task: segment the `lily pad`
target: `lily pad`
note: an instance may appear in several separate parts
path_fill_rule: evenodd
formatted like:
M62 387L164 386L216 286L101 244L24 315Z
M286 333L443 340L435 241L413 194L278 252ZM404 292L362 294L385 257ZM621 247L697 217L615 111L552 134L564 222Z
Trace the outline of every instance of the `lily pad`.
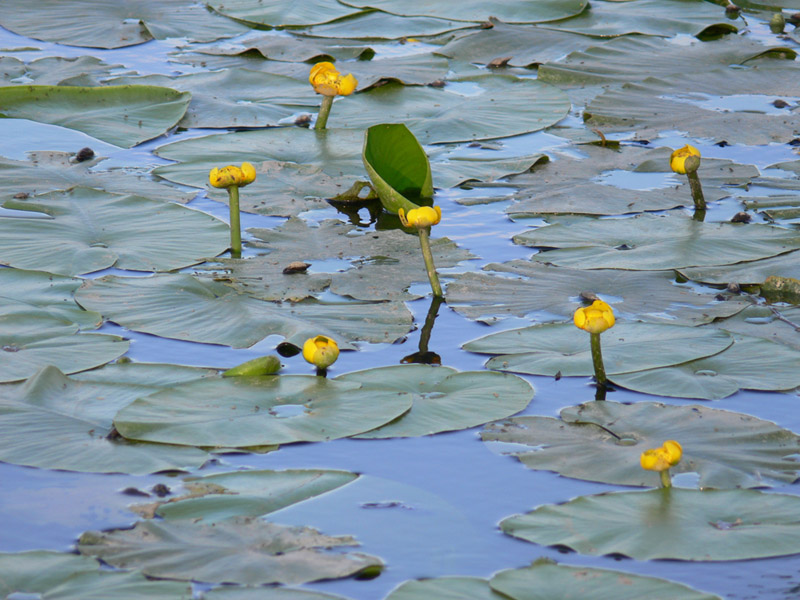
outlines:
M675 130L676 124L692 138L709 138L717 142L724 140L732 144L751 144L787 143L793 138L796 118L793 113L776 109L770 103L777 97L800 97L800 78L794 76L798 68L791 62L781 60L779 66L764 63L748 69L723 69L658 78L649 78L637 83L628 83L619 88L611 89L592 101L584 113L584 121L588 127L611 131L635 131L642 137L656 137L661 130Z
M672 488L637 492L624 492L579 497L561 505L544 505L527 514L510 517L501 521L501 529L510 535L539 544L567 546L581 553L594 555L623 554L637 560L668 559L707 561L740 560L794 554L800 552L800 526L796 518L800 500L797 496L765 493L752 490L693 490Z
M796 367L800 362L800 351L765 339L740 336L735 336L733 345L720 354L667 368L617 375L612 377L614 383L633 390L662 396L707 399L720 399L735 393L741 389L767 390L772 391L789 390L800 386L800 373Z
M403 16L427 16L451 20L485 22L491 16L508 23L533 23L560 20L580 14L587 6L586 0L539 0L534 3L520 3L513 0L500 0L492 3L491 8L487 7L486 3L473 0L440 0L434 4L423 0L371 0L367 3L359 0L348 0L347 4L365 9L372 8Z
M38 269L66 275L88 273L111 267L144 271L172 270L200 262L206 257L220 254L229 246L229 227L221 221L209 215L174 204L131 195L116 195L86 188L78 188L66 193L54 193L22 201L8 200L3 207L30 212L32 218L0 218L0 263L26 269ZM41 244L41 238L47 238L48 244Z
M668 598L672 600L721 600L718 596L700 592L675 582L617 571L555 564L547 559L539 559L528 568L501 571L493 576L490 581L491 588L515 600L546 600L556 598L581 598L590 597L594 600L640 600L644 598Z
M355 473L329 470L295 470L283 471L263 470L230 472L184 479L184 487L188 492L188 497L171 499L157 509L156 514L166 519L190 519L214 522L235 516L261 516L343 486L359 477Z
M374 429L396 418L411 408L412 394L395 390L362 389L358 384L338 381L312 376L267 376L253 377L221 378L183 385L139 399L119 412L115 419L116 429L128 439L187 445L217 447L243 447L327 440L350 436ZM170 414L169 420L165 421L164 414Z
M214 14L192 0L131 0L121 3L114 0L76 0L67 4L58 0L43 0L34 7L22 0L9 0L0 18L0 25L18 34L42 40L69 45L103 48L116 48L140 44L156 38L188 37L191 41L208 42L224 37L232 37L250 30L245 26Z
M796 194L780 194L774 196L742 198L746 209L756 211L765 216L770 221L785 221L797 219L800 215L800 197ZM771 180L770 184L784 185L790 189L800 189L800 181L792 179ZM767 183L762 180L754 180L755 184L761 186ZM782 189L776 185L774 189Z
M375 557L358 553L332 553L330 549L358 545L351 536L326 536L311 528L283 526L253 518L238 517L210 525L188 521L141 521L132 529L122 529L105 532L86 532L79 538L78 549L82 554L96 556L104 562L119 568L133 568L151 577L198 581L255 584L277 583L296 584L319 580L346 577L370 569L382 567L382 562Z
M0 117L19 118L57 125L86 133L96 138L119 146L128 148L164 134L178 123L185 113L190 101L190 94L155 86L114 86L102 87L26 85L0 87ZM70 4L69 11L75 13L76 7Z
M639 458L644 450L660 446L667 439L677 440L684 447L681 463L671 469L672 473L694 472L699 475L698 488L709 488L764 487L795 482L799 465L793 458L800 448L800 437L770 422L739 413L707 408L698 405L676 406L647 402L628 404L599 401L562 409L559 419L536 416L523 416L488 425L482 434L483 441L515 444L511 453L529 468L556 471L563 476L618 485L658 486L659 474L641 468Z
M697 325L733 315L751 304L747 299L732 295L725 295L723 300L699 291L695 285L676 285L674 271L627 271L616 269L585 270L577 268L557 267L526 260L516 260L501 264L493 263L486 266L487 273L468 272L456 276L447 289L448 306L468 318L490 323L500 317L510 315L521 317L533 315L541 319L570 318L581 305L579 294L586 292L614 299L613 306L617 317L673 324Z
M796 334L800 328L800 307L780 307L765 305L755 305L747 308L735 315L712 325L727 331L738 334L766 339L800 351L800 340Z
M112 419L116 412L137 397L165 387L165 383L150 384L149 370L142 365L127 365L141 378L139 383L107 383L81 382L68 378L54 366L43 367L22 386L3 386L0 392L0 461L42 468L90 472L142 474L199 467L209 458L205 452L196 449L167 445L131 443L112 434ZM207 375L203 370L178 367L171 367L172 381L199 379Z
M228 260L221 263L230 271L233 285L254 297L266 300L298 300L315 295L327 288L339 295L364 300L406 300L421 297L406 290L412 283L428 281L417 238L398 230L364 231L336 220L325 220L313 229L300 219L291 219L276 229L251 229L250 233L264 242L252 245L269 248L269 253L242 260ZM461 261L475 258L471 253L458 247L446 238L430 240L435 262L439 268L453 267ZM332 273L314 273L313 267L304 273L284 273L284 269L293 261L310 261L334 258L350 265Z
M281 587L269 587L223 586L204 592L204 600L348 600L341 596Z
M356 437L370 439L396 437L413 437L469 428L509 416L524 409L533 397L533 388L522 379L512 375L487 372L459 372L452 368L426 365L410 365L376 368L339 376L335 380L361 384L363 388L371 388L377 391L393 390L399 392L407 392L413 394L413 407L397 420Z
M153 581L136 572L128 573L101 569L100 564L92 558L72 554L40 551L0 554L0 593L5 598L18 598L29 597L65 600L100 600L111 597L120 600L184 600L192 595L191 586L181 582Z
M41 85L60 85L74 78L84 76L98 77L103 76L110 76L112 71L118 71L123 68L121 64L111 65L95 57L90 56L68 57L60 57L54 56L39 58L26 63L13 57L5 56L0 59L0 66L6 77L0 81L0 86L28 83L35 83Z
M257 25L273 27L302 26L312 25L332 21L360 12L335 0L311 0L302 3L288 4L279 3L265 6L261 0L224 0L224 2L210 1L206 3L217 12L237 20Z
M428 151L436 187L441 188L448 188L469 182L485 182L489 183L499 179L526 172L537 166L548 162L548 156L543 154L531 154L522 156L500 157L496 158L483 153L479 156L464 155L448 147L436 146ZM457 197L453 199L460 204L468 204L470 199Z
M270 335L283 335L288 342L301 346L306 339L318 335L332 336L343 350L355 348L348 340L361 340L390 343L406 334L411 326L412 318L407 308L400 302L372 304L357 302L330 304L307 302L291 305L270 303L245 295L222 283L185 274L171 274L145 278L124 278L108 276L86 282L76 293L76 301L89 310L96 310L109 319L133 330L176 339L228 345L237 348L248 347Z
M588 269L611 268L635 270L655 270L699 266L726 265L779 255L800 248L800 235L795 231L759 224L708 223L693 220L682 215L667 215L655 216L646 214L624 219L582 221L569 224L554 224L514 236L514 242L526 246L541 248L557 248L534 255L533 260L557 265Z
M371 59L376 52L372 47L376 43L367 41L318 38L305 38L280 32L265 32L261 35L249 36L241 43L230 42L204 47L196 51L207 56L247 58L245 55L259 54L270 61L296 63L311 63L326 60L330 61L355 59L366 60ZM264 66L264 61L253 62L248 60L248 63ZM304 64L303 69L310 70L310 65ZM220 68L215 60L212 68ZM279 65L274 66L280 70Z
M508 597L492 590L489 585L488 580L474 577L443 577L429 579L406 581L399 586L388 595L386 600L428 600L434 598L438 600L507 600Z
M380 11L367 11L358 13L324 24L315 25L302 32L308 36L349 39L366 39L370 40L381 39L400 39L415 38L439 35L450 31L467 27L474 27L474 24L461 21L424 17L412 17L395 15Z
M464 344L463 349L473 352L498 355L487 362L486 367L497 370L536 375L555 376L558 372L565 376L588 376L594 373L588 334L570 323L545 324L491 334ZM604 363L607 374L629 373L647 369L678 364L719 353L734 343L732 337L723 331L663 324L635 323L619 323L605 332L601 338Z
M731 282L747 285L757 285L763 283L769 276L776 275L796 278L800 277L800 255L797 251L788 253L760 260L731 265L680 269L679 272L685 277L694 281L718 285L726 285Z

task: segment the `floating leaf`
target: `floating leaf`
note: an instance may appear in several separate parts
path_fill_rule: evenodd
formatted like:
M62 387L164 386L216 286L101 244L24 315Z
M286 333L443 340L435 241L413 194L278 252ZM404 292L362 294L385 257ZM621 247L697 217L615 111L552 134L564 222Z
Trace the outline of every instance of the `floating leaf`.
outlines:
M507 600L507 596L502 596L491 589L487 580L473 577L444 577L440 578L406 581L394 590L387 596L386 600L429 600L435 598L441 600Z
M789 252L780 255L759 260L729 265L688 268L680 269L680 274L691 280L709 284L724 285L733 282L745 285L758 285L764 282L769 276L777 275L796 278L800 277L800 252Z
M142 142L162 135L178 123L185 113L190 100L190 95L168 88L152 86L121 86L99 87L27 85L0 87L0 117L19 118L57 125L86 133L98 139L123 147L129 148ZM75 13L76 7L70 4L69 11Z
M122 65L110 65L99 59L91 56L67 57L60 57L54 56L39 58L26 63L18 59L8 56L0 58L0 66L6 76L4 80L0 80L0 86L24 83L35 83L41 85L60 85L67 81L77 77L90 76L94 78L105 76L110 76L112 70L116 71L122 68Z
M240 293L223 283L186 274L171 274L144 278L124 278L109 276L87 281L76 293L76 300L84 307L98 312L129 329L177 339L227 345L238 348L248 347L270 335L284 335L288 342L301 346L306 339L318 335L333 337L343 349L354 349L349 340L367 340L373 342L392 342L407 333L412 323L411 313L400 302L372 304L353 302L326 304L309 302L293 304L273 304Z
M311 63L326 60L330 61L355 59L368 60L374 56L373 42L356 41L337 39L310 38L293 35L287 35L283 32L267 32L260 35L248 36L245 42L237 43L228 42L224 44L206 47L197 51L207 56L236 57L256 52L270 61L297 63ZM252 69L267 66L260 60L255 62L247 60L248 64ZM294 70L300 66L307 72L311 69L308 64L291 66ZM226 61L228 67L242 62L238 60L232 63ZM213 61L213 68L219 68L219 62ZM271 65L276 69L281 69L282 65Z
M383 39L405 39L439 35L457 29L476 26L474 24L461 21L424 17L414 17L400 16L380 11L367 11L354 14L332 22L313 26L304 32L309 36L335 38L346 40L364 39L368 40ZM405 43L414 43L409 40Z
M637 560L670 559L705 561L740 560L794 554L800 552L800 525L796 519L800 504L800 498L792 495L769 494L752 490L692 490L672 488L646 491L613 493L579 497L561 505L544 505L527 514L510 517L501 521L501 529L510 535L538 544L567 546L581 553L598 555L623 554Z
M505 374L485 372L459 372L452 368L426 365L410 365L376 368L339 376L335 380L361 384L363 388L371 388L377 391L393 390L399 392L407 392L413 394L413 407L397 420L356 437L370 439L396 437L413 437L467 428L506 417L524 409L533 397L533 391L529 384L519 377Z
M403 16L427 16L452 20L481 22L486 21L492 16L502 21L510 23L531 23L560 20L579 14L587 7L586 0L539 0L533 3L520 3L513 0L494 1L489 9L485 3L474 0L440 0L434 4L423 0L371 0L366 4L358 0L348 0L347 4L365 9L372 8Z
M0 459L5 462L42 468L92 472L122 472L132 474L146 474L161 471L194 468L203 464L208 458L206 453L196 449L166 445L131 443L112 434L112 420L117 411L138 397L165 387L167 382L152 382L151 366L130 364L123 368L137 375L138 383L77 381L66 377L55 367L47 365L22 386L7 386L0 388ZM171 366L168 372L172 382L200 379L208 374L203 370Z
M683 446L683 456L680 463L670 469L674 473L694 472L699 475L698 488L762 487L793 482L798 478L798 465L794 458L800 448L800 437L772 423L739 413L707 408L698 405L676 406L647 402L628 404L600 401L562 409L559 419L536 416L523 416L488 425L481 436L484 441L515 444L512 454L529 468L555 471L567 477L620 485L657 486L659 481L658 473L641 469L639 458L644 449L659 447L666 440L677 440ZM521 450L528 445L532 450Z
M250 584L280 583L293 584L350 576L365 570L382 567L381 560L365 554L324 552L337 547L357 545L356 541L350 536L326 536L311 528L283 526L253 518L238 517L210 525L188 521L141 521L132 529L120 529L107 532L86 532L79 539L78 550L83 554L96 556L106 563L121 568L134 568L147 576L207 582L220 582Z
M727 331L738 334L766 339L772 342L777 342L794 349L800 351L800 340L796 334L800 328L800 307L780 307L765 305L756 305L747 308L733 316L711 325Z
M178 386L138 400L118 413L114 425L122 435L130 439L187 445L217 447L243 447L327 440L355 435L379 427L404 413L412 406L412 394L395 390L361 389L358 384L310 376L267 376L257 377L221 378ZM165 422L164 413L171 415Z
M343 597L304 590L279 587L268 587L222 586L203 593L204 600L348 600Z
M43 270L66 275L89 273L111 267L144 271L171 270L201 262L204 257L218 255L229 246L229 228L221 221L209 215L174 204L131 195L121 196L81 187L66 193L55 193L21 201L7 201L3 207L30 212L32 218L0 218L0 262L16 267ZM45 237L49 240L47 244L40 243Z
M315 0L294 4L277 4L265 6L261 0L224 0L224 2L211 1L207 4L217 12L237 20L247 22L256 25L273 27L304 26L327 22L355 14L359 11L342 4L334 0Z
M700 266L725 265L778 255L800 247L800 236L797 232L767 225L754 224L706 223L687 218L682 215L640 215L633 218L591 221L550 225L514 236L514 242L522 245L541 248L557 248L534 255L534 260L558 265L587 269L610 268L637 270L653 270Z
M342 471L308 469L279 471L263 470L230 472L184 479L184 486L189 492L189 497L172 499L162 504L156 511L159 516L169 519L191 519L209 522L218 521L234 516L261 516L340 487L355 480L359 476L353 473Z
M559 372L565 376L588 376L594 373L588 334L569 323L551 323L491 334L464 344L463 349L473 352L499 355L487 362L487 368L527 374L554 376ZM663 324L633 323L619 323L602 336L602 349L606 373L612 375L683 363L694 359L717 354L733 343L731 336L722 331Z

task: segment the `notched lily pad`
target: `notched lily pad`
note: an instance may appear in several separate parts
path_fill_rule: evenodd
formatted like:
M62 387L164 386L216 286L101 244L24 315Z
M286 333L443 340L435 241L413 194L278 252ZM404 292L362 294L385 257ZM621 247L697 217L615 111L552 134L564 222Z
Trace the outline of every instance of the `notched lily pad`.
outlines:
M795 482L799 465L793 458L800 448L800 437L772 423L743 414L698 406L675 406L649 402L629 404L601 401L562 409L559 419L536 416L523 416L488 425L482 434L483 441L515 444L510 453L529 468L555 471L567 477L620 485L658 486L659 474L641 469L639 458L644 450L661 446L665 440L676 440L683 446L683 456L680 463L671 469L672 473L695 472L699 477L698 488L765 487ZM529 446L532 450L521 450L521 446Z

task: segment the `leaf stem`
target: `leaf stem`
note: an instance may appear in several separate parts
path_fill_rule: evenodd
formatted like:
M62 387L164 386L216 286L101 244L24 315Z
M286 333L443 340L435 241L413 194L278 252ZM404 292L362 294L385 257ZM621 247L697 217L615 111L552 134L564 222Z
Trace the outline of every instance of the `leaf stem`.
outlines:
M231 256L234 258L240 258L242 249L241 236L239 198L239 187L234 185L227 188L229 196L230 229L231 241Z
M324 130L326 127L329 115L334 98L334 96L325 96L324 94L318 115L315 124L315 130Z
M435 267L429 238L430 228L419 228L418 231L421 248L433 294L436 297L442 297L443 295L437 272Z

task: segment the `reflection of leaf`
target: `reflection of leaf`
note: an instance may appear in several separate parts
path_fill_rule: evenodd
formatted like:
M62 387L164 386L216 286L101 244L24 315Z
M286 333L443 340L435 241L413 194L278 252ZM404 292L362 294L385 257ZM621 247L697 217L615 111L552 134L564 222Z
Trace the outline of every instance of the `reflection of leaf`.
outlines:
M133 529L83 533L77 547L82 554L93 555L111 565L121 568L134 568L148 576L207 582L224 582L250 584L279 583L293 584L350 576L370 567L383 566L378 558L358 553L333 553L324 551L337 547L357 545L356 541L350 536L326 536L310 528L284 526L253 518L238 517L211 525L189 521L140 521Z
M639 458L644 449L658 447L667 439L677 440L683 446L683 459L671 471L675 473L695 472L699 475L698 488L760 487L795 482L799 465L791 458L800 449L800 437L768 421L763 421L743 414L697 406L675 406L640 401L631 405L605 401L588 403L562 410L559 419L535 416L521 416L487 426L482 435L484 441L516 444L510 452L529 468L555 471L564 476L619 485L657 486L659 481L658 473L641 469ZM520 449L522 445L530 446L531 450Z
M800 552L800 524L797 519L800 498L792 495L768 494L752 490L692 490L672 488L651 490L646 492L624 492L579 497L561 505L544 505L527 514L509 517L500 523L505 533L539 544L568 546L581 553L597 555L622 554L638 560L671 559L706 561L737 560L794 554ZM720 522L732 523L741 518L742 526L721 527L714 525Z

